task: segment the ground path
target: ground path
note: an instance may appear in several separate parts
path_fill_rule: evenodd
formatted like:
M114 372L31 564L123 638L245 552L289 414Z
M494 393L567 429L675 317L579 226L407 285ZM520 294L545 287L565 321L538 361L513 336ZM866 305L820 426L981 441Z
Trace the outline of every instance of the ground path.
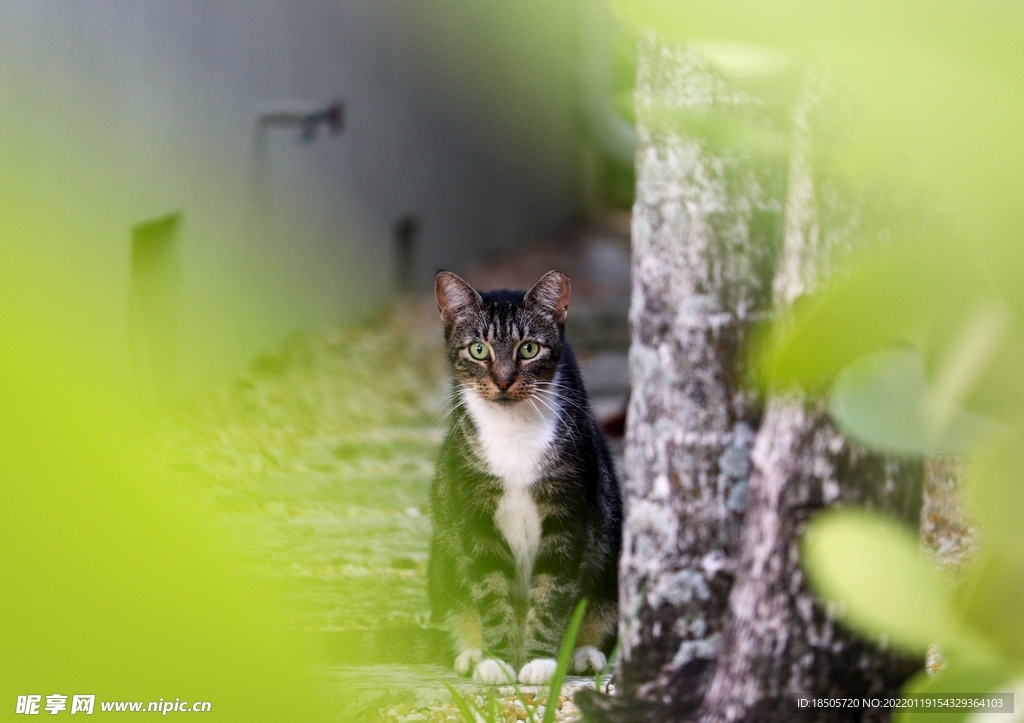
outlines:
M448 385L441 326L431 295L399 297L372 319L356 327L303 334L256 360L250 369L226 385L199 393L153 426L183 492L214 519L251 571L281 585L288 625L313 635L324 654L324 680L343 697L338 705L359 719L411 720L444 719L454 711L444 707L444 682L464 689L468 684L449 670L451 654L441 632L429 625L425 582L430 526L428 492L435 459L447 425ZM551 267L565 270L573 280L569 335L576 341L593 398L603 417L613 417L624 408L626 392L625 332L628 297L628 252L622 232L613 230L590 233L520 255L513 261L480 265L465 275L481 287L527 285ZM560 720L572 718L572 704L565 704ZM574 679L571 690L588 682Z

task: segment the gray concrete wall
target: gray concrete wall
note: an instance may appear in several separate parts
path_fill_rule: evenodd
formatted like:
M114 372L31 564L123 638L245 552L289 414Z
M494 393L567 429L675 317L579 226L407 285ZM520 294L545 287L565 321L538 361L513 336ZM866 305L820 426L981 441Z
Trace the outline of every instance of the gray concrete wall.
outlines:
M107 349L111 375L131 375L132 228L171 213L181 214L174 241L176 377L184 388L229 373L295 330L352 321L376 308L394 290L393 223L407 213L421 221L412 279L424 287L439 266L453 267L544 235L570 220L578 209L573 91L574 18L571 2L478 3L467 0L318 0L6 0L0 4L0 205L0 275L20 279L0 299L25 310L7 323L38 326L74 354ZM262 102L343 100L347 117L343 133L303 144L290 129L257 130L256 113Z

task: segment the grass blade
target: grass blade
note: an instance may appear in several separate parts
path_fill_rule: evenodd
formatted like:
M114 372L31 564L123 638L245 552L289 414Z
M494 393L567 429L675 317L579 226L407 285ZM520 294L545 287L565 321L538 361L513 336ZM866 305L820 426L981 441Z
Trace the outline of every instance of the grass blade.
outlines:
M517 699L523 703L527 716L527 723L536 723L535 711L535 707L527 703L526 699L518 685L514 676L507 676L508 683L512 687Z
M616 656L618 655L620 649L621 639L617 639L615 645L607 659L605 667L599 671L595 671L595 690L600 693L601 692L602 676L608 671L614 668Z
M549 693L542 723L553 723L555 717L559 695L574 652L576 639L585 613L587 603L586 599L581 599L574 612L562 643L555 671L551 680Z
M499 706L492 690L489 687L487 691L489 721L494 722L498 721L498 714Z
M447 683L443 684L452 697L455 704L467 723L478 723L478 718L473 713L467 700L451 686Z

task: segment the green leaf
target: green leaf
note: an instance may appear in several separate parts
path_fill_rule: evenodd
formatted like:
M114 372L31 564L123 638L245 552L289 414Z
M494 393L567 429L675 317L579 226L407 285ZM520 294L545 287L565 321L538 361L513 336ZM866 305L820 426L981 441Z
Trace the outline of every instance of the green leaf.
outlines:
M1005 554L1001 548L995 545L988 545L974 563L959 585L956 596L956 605L964 620L975 630L991 642L991 647L1000 655L1008 660L1015 661L1016 667L1024 667L1024 617L1020 614L1024 593L1024 561Z
M926 379L921 354L909 349L896 349L872 353L855 361L838 375L829 397L829 410L845 433L870 447L890 453L923 455L945 452L956 453L970 450L993 429L993 424L979 416L956 408L940 413L936 409L944 398L931 389Z
M727 40L709 41L693 41L689 44L707 58L718 69L728 75L739 78L751 78L780 75L791 67L793 61L784 53L774 48Z
M830 511L818 516L809 526L802 541L803 564L813 588L825 599L838 604L842 620L851 627L876 639L884 637L897 647L923 653L931 643L950 650L973 647L976 643L963 630L953 608L951 586L933 565L921 558L916 534L884 518L867 512L850 510L838 512Z
M841 370L861 356L883 349L909 344L926 350L937 346L943 348L950 331L945 327L961 318L964 309L976 308L984 290L983 282L961 249L949 246L928 248L925 244L906 243L899 247L865 256L852 262L840 280L824 288L813 297L801 299L779 317L762 347L758 364L760 377L769 384L783 387L800 386L809 391L820 391L828 387Z
M576 607L561 645L556 669L551 680L548 698L542 723L553 723L557 710L557 703L563 683L569 667L577 638L587 606L587 599L581 599Z
M867 255L849 264L838 280L809 298L802 298L782 313L757 349L754 364L760 380L769 387L800 387L811 393L824 392L844 369L865 355L892 348L915 348L922 354L924 374L932 382L928 396L922 399L924 419L933 430L926 436L938 444L961 409L967 408L1007 423L1017 419L1024 407L1024 347L1024 301L992 287L971 247L919 241ZM1022 266L1005 254L996 254L988 262L1002 269ZM976 419L968 422L970 436L987 430L974 430ZM915 391L924 394L920 379L912 379ZM901 372L910 381L913 370L904 365Z
M957 667L951 663L951 667L933 675L923 671L919 673L906 683L901 691L901 697L933 695L961 696L965 695L978 696L998 692L1011 692L1012 685L1010 676L1007 671L996 667L984 666L965 666ZM933 708L901 708L894 711L892 723L958 723L967 719L972 713L968 710L938 712Z
M650 101L637 111L643 124L649 128L672 130L693 138L698 138L709 148L718 153L741 149L758 157L784 159L789 152L790 134L782 127L773 127L763 122L757 123L737 113L735 109L717 107L696 111L657 101Z
M872 0L842 5L800 0L784 0L767 4L743 0L703 3L672 0L617 0L621 15L638 27L655 28L660 36L685 41L701 38L724 38L760 47L770 47L807 63L825 67L855 102L862 130L864 163L903 180L902 188L925 187L955 201L970 233L978 236L998 225L993 212L1019 216L1020 209L1011 205L1021 190L1020 138L1013 121L1021 117L1024 95L1018 39L1024 30L1024 11L1015 4L1000 2L929 4L914 0Z
M488 706L486 720L491 721L497 721L498 719L500 707L492 689L488 687L487 692L487 702ZM523 701L525 707L526 703Z
M969 507L982 530L987 544L1020 561L1024 561L1024 478L1024 430L1018 429L1006 435L978 456L974 470L967 476L966 495Z

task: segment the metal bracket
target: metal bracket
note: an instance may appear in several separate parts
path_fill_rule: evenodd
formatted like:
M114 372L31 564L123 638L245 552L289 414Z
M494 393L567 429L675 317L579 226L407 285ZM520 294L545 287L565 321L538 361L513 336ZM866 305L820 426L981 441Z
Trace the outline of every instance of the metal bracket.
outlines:
M257 120L260 127L293 127L298 129L299 141L305 143L313 142L317 137L320 126L325 126L332 135L340 134L344 124L344 104L340 101L335 101L325 107L318 107L302 101L282 101L262 104L258 110Z

